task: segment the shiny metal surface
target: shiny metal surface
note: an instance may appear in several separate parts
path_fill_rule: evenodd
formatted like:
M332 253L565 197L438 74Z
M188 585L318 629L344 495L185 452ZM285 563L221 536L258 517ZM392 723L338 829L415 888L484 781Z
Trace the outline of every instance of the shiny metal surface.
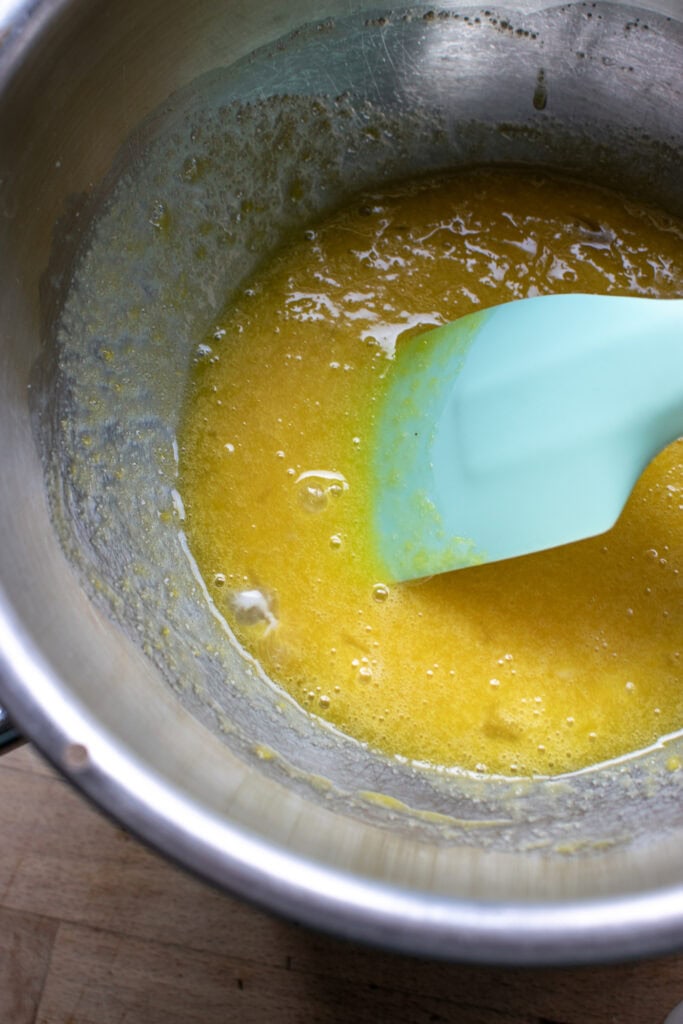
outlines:
M136 502L142 496L155 511L173 489L167 462L190 348L236 282L287 231L366 183L417 171L489 159L550 164L627 188L681 214L683 19L677 0L655 0L647 5L519 3L496 8L450 3L384 11L334 1L231 5L216 1L47 2L14 5L0 47L0 366L3 477L0 546L0 697L22 730L94 800L168 855L218 884L315 926L403 950L467 960L516 963L580 962L657 953L683 945L682 782L663 765L670 748L580 778L532 783L434 777L390 763L319 727L292 706L278 712L274 692L236 650L217 653L216 629L178 540ZM213 223L225 226L250 188L266 212L230 221L230 254L195 265L185 249L149 244L161 194L191 240L210 206ZM117 331L128 361L114 390L96 376L95 344ZM77 446L95 395L103 441L95 460ZM214 153L221 170L196 183L192 146ZM283 193L282 182L302 165L303 141L312 150L304 187ZM120 488L112 471L123 457L135 483ZM117 257L116 237L135 249L135 268ZM186 283L181 303L171 270L180 262ZM180 204L181 180L192 180L192 203ZM181 598L174 604L163 595L172 574ZM170 633L168 646L153 643L162 628Z
M0 708L0 753L4 753L25 742L4 709Z

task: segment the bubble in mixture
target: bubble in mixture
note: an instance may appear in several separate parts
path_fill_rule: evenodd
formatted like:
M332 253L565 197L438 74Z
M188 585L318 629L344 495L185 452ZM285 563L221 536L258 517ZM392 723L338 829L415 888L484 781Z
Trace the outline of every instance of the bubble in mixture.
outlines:
M319 486L313 483L308 483L299 489L298 494L299 503L305 511L314 513L321 511L327 507L328 500L326 491Z
M267 624L269 630L277 626L277 619L274 612L272 597L259 589L247 589L235 592L231 596L231 604L236 620L242 625L250 625Z
M348 483L344 475L336 471L324 470L311 470L300 473L294 482L297 489L299 503L305 511L313 513L321 512L327 507L329 499L336 499L348 489Z

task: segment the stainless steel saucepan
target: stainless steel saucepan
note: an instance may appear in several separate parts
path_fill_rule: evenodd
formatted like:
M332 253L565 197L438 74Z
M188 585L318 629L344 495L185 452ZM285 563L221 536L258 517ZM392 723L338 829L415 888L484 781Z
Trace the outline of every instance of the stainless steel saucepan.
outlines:
M0 404L2 476L0 491L0 699L23 733L100 805L153 845L199 875L274 910L343 935L404 951L467 960L530 964L589 961L658 953L683 945L683 771L670 771L681 742L674 736L640 757L557 780L495 780L440 773L386 759L321 725L278 692L227 635L188 559L175 480L175 428L191 353L241 279L283 239L360 188L407 175L483 161L544 165L617 187L683 215L683 11L679 0L498 3L481 7L453 0L386 7L363 0L271 0L249 5L222 0L20 0L4 6L0 42Z

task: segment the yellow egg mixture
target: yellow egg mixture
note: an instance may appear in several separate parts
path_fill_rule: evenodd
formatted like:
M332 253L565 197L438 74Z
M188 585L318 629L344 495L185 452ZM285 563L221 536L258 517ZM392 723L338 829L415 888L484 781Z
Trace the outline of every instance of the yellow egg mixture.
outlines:
M391 585L383 576L370 544L367 478L374 407L402 336L506 300L553 292L593 292L675 297L683 291L683 227L668 217L582 183L514 169L470 171L368 194L292 242L233 300L219 327L199 347L179 440L181 483L189 545L214 600L242 644L257 657L267 674L310 711L381 752L442 766L507 775L564 773L645 747L683 726L683 440L673 444L647 469L615 529L598 538L520 559L460 571L412 584Z

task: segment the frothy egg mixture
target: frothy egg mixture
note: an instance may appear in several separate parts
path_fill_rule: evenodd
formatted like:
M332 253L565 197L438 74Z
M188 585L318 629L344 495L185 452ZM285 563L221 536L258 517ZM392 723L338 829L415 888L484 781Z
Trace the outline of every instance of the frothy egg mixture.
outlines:
M189 545L213 599L241 643L255 655L269 676L307 709L381 752L442 766L506 775L564 773L638 750L683 727L683 440L670 445L645 472L616 527L604 536L543 553L401 585L387 582L369 544L368 475L374 409L404 336L502 301L553 292L590 292L675 297L683 291L683 225L585 183L509 169L466 172L368 194L290 244L235 297L218 327L199 345L179 439L181 483Z

